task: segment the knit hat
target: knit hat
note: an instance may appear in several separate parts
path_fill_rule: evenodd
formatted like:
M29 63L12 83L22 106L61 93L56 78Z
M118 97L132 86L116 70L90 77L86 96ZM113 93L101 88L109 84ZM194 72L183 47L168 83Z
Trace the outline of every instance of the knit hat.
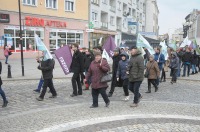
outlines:
M137 48L136 46L132 46L130 49L130 50L134 49L138 49Z

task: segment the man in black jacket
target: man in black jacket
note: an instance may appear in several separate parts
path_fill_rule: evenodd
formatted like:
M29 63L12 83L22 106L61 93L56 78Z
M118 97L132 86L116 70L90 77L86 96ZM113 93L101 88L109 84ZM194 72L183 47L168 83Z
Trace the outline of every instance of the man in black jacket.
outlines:
M119 62L121 60L120 53L120 49L118 48L117 47L114 51L114 56L112 57L113 61L112 70L112 79L110 93L109 91L108 97L111 97L115 89L115 88L118 84L117 85L117 80L116 76Z
M70 67L70 71L73 73L74 73L72 77L72 79L73 93L69 96L73 97L78 95L82 95L82 86L80 80L80 74L83 74L84 70L84 61L82 53L80 52L78 48L78 44L73 44L72 47L72 49L74 52L71 65ZM78 93L77 90L77 84L78 86Z
M47 88L48 86L50 90L50 91L52 94L53 95L48 98L53 98L57 97L57 94L54 87L52 77L53 79L53 71L55 63L55 61L53 59L49 58L46 57L47 53L46 51L43 51L43 58L41 62L40 60L40 66L39 64L38 69L42 71L42 75L44 80L43 89L39 97L35 99L39 100L37 101L42 101L44 98Z
M184 68L182 77L185 77L186 71L186 66L188 70L187 72L187 76L189 76L190 72L190 68L191 64L192 55L189 48L187 48L185 53L182 58Z

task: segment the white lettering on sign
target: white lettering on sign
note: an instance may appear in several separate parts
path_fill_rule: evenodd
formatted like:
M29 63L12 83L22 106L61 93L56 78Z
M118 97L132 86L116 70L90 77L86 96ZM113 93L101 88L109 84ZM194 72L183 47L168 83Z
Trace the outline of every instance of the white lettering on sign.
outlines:
M63 68L64 68L65 72L68 73L69 71L68 67L63 58L64 57L60 57L59 59Z
M113 57L114 53L114 52L110 50L110 53Z

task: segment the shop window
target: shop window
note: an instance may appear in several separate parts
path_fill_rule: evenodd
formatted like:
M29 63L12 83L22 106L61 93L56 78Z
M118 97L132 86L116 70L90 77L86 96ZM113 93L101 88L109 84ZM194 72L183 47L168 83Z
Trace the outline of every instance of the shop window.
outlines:
M72 44L76 42L75 39L75 33L67 33L67 44Z
M42 40L44 37L44 32L42 31L37 31L35 32Z
M37 0L23 0L23 4L25 5L29 5L36 6Z
M4 29L4 34L5 36L14 37L14 30L12 29Z
M46 7L48 8L57 9L57 0L46 0Z
M36 50L36 46L34 42L34 38L26 38L26 50L31 50L32 51Z
M58 44L56 48L59 48L65 45L66 45L66 32L58 32Z
M72 11L73 12L74 11L75 1L76 0L65 0L65 11Z
M34 31L27 30L26 33L26 37L34 37Z

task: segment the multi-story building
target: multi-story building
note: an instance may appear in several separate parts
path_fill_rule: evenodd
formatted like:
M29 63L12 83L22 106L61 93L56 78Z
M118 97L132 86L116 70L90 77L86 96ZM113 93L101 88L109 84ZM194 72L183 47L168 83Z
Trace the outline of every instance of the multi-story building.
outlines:
M157 0L146 0L146 16L145 31L147 35L144 36L146 36L154 39L158 39L159 31L158 20L159 10L157 4Z
M145 29L145 11L146 9L145 4L145 0L95 0L91 0L90 11L90 22L93 26L94 32L90 33L90 43L91 41L93 46L99 45L100 44L101 46L109 35L113 35L115 39L116 44L119 45L122 41L126 41L128 39L127 35L130 35L129 39L132 41L134 39L133 35L136 35L137 29L139 30L137 31L144 31ZM138 24L138 28L137 27Z
M172 35L172 41L178 43L176 44L181 43L182 43L183 39L183 33L182 35L183 28L180 28L176 29Z
M183 24L184 27L189 26L187 33L189 39L192 40L196 39L198 41L198 45L200 45L200 11L196 9L194 9L190 14L186 16L185 21L186 19L186 23Z
M52 51L63 45L74 43L79 43L81 46L88 45L88 34L86 31L86 26L88 23L89 13L88 15L89 9L89 0L20 0L21 4L21 8L22 16L21 18L23 34L22 35L23 39L23 43L24 57L28 58L34 56L37 49L36 45L34 41L34 34L37 34L44 42L47 47ZM14 55L10 56L19 58L20 56L19 52L21 44L19 42L20 38L19 37L19 19L18 0L1 0L0 9L0 34L1 50L0 48L1 59L3 56L3 48L4 44L9 45L11 50L12 50Z

